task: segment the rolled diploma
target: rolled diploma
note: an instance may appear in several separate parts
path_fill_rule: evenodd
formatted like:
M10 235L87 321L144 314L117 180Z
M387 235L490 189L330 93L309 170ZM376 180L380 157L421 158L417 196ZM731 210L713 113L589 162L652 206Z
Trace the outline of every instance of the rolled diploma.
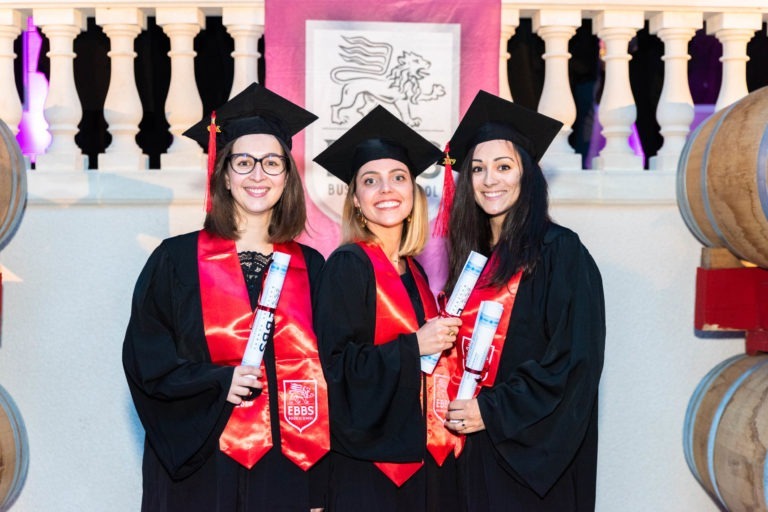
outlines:
M488 258L474 251L471 251L466 261L455 287L446 305L445 310L450 316L459 316L463 310L470 295L486 263ZM441 353L427 355L421 356L421 370L429 375L433 372L439 360Z
M477 316L465 362L465 370L462 376L456 399L469 399L473 397L483 369L503 311L503 304L493 301L482 301ZM467 368L475 371L467 371Z
M290 260L290 254L278 252L273 252L272 259L265 281L256 314L242 360L240 365L260 366L262 361L266 344L268 340L271 326L273 322L273 315L272 311L277 305Z

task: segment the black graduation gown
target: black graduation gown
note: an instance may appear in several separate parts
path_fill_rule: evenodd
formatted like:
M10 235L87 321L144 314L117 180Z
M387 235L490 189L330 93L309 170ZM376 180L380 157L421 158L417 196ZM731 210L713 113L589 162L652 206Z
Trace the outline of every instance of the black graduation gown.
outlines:
M234 367L216 365L211 362L204 334L197 262L197 231L163 241L150 257L138 279L133 298L131 315L123 347L123 363L136 410L146 432L143 465L143 492L142 511L225 511L266 510L305 511L310 508L310 475L321 473L322 461L305 473L281 454L273 344L268 342L264 360L268 379L273 447L250 471L219 450L218 441L234 406L226 401ZM312 287L322 267L323 257L312 248L302 246ZM325 481L320 478L313 506L322 506ZM257 296L250 299L255 304Z
M460 485L465 511L547 511L558 512L594 510L597 451L597 414L598 386L603 364L605 332L604 298L601 277L593 259L574 232L553 224L546 233L540 258L532 275L521 280L514 306L495 384L481 391L477 400L486 429L467 436L465 449L458 459Z
M338 248L326 262L315 292L315 327L322 362L328 384L332 450L329 456L328 510L332 512L347 511L454 511L457 504L455 462L452 453L440 468L426 449L426 421L419 395L423 381L416 333L400 335L396 341L374 346L376 299L376 285L373 267L365 252L358 245L350 244ZM371 462L412 462L425 460L425 465L399 488ZM402 276L420 325L424 324L424 312L413 277L408 272Z

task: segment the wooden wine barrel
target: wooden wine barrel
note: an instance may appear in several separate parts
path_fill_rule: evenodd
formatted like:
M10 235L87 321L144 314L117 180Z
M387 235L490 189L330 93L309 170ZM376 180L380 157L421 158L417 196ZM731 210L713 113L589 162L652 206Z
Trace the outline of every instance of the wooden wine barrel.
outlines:
M710 496L723 507L731 512L750 511L768 511L766 452L768 441L768 355L756 356L739 355L725 361L714 368L704 377L694 392L687 408L684 425L683 440L685 457L691 471Z
M768 87L763 87L709 117L691 134L682 151L677 171L677 200L682 217L692 234L706 247L724 247L740 258L768 269L768 169Z
M15 137L6 124L0 119L0 250L4 247L16 231L23 214L27 199L26 170L25 162Z
M20 493L27 475L29 452L26 431L20 414L14 402L4 388L0 385L0 512L9 509Z

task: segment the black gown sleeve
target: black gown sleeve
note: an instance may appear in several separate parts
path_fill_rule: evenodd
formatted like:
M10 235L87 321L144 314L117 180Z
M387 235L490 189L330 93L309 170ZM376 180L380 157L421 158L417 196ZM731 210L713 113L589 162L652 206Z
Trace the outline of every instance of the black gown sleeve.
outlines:
M315 324L320 354L329 390L332 448L341 453L358 459L386 462L406 462L422 460L424 452L425 427L421 417L419 396L421 387L419 350L415 333L403 334L391 342L374 346L376 299L376 284L372 265L363 251L358 246L350 245L341 248L330 256L323 269L315 295Z
M498 374L493 387L484 389L478 397L478 403L487 432L497 452L516 477L542 496L551 488L572 461L584 442L591 422L595 421L598 386L603 364L605 332L604 298L600 274L591 256L573 232L560 228L565 232L546 243L542 256L531 278L522 282L514 308Z
M310 285L310 291L312 292L317 286L318 282L325 260L321 253L309 246L301 244L302 252L304 256L307 268Z
M330 470L328 457L324 457L312 466L308 471L310 504L310 508L326 508L327 492L330 475ZM325 261L322 255L316 250L308 246L302 244L302 249L307 268L310 285L310 290L313 291L317 288L323 265ZM313 319L316 314L313 310Z
M133 296L131 314L123 345L123 364L132 397L139 417L145 429L148 443L173 479L182 479L197 470L218 446L218 439L234 407L226 401L233 374L233 368L211 364L203 333L195 250L196 236L186 238L184 244L169 247L167 240L153 252L138 279Z

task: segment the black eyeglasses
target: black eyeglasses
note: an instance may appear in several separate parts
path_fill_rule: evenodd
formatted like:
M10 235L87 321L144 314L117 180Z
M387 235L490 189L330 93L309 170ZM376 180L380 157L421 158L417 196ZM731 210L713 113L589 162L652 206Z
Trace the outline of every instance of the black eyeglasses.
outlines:
M257 158L247 153L240 153L238 154L231 154L228 158L231 169L236 173L242 175L246 175L252 172L259 162L264 173L271 176L275 176L279 175L285 171L287 167L287 157L275 154L267 154L260 158Z

